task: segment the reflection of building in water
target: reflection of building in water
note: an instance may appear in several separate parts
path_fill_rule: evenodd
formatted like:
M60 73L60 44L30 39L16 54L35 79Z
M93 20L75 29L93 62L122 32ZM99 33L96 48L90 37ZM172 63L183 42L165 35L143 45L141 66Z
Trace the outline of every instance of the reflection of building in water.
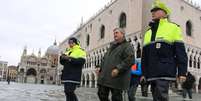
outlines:
M60 80L59 73L60 73L58 69L58 64L59 48L57 47L56 40L55 42L52 46L48 47L48 48L44 56L41 57L41 52L39 49L38 56L37 56L33 53L30 55L27 54L27 49L25 46L23 53L21 57L21 60L19 64L18 75L18 82L28 83L32 83L49 84L60 84Z
M83 46L88 53L86 63L83 69L82 80L82 86L89 87L95 87L96 85L97 76L95 73L95 65L100 64L104 54L107 50L109 46L109 42L113 41L113 37L112 30L116 27L120 27L125 29L126 33L126 38L132 43L136 53L136 57L140 57L141 49L142 45L141 45L143 34L151 18L151 12L150 14L151 5L153 0L112 0L107 5L94 16L85 23L81 23L80 26L71 36L77 37L81 42L82 48ZM175 22L181 26L186 44L186 48L188 55L189 59L188 70L192 72L192 73L196 78L196 87L197 91L199 82L201 83L201 70L200 66L201 58L201 33L201 11L197 5L193 4L187 0L160 0L165 3L172 9L172 13L169 17L170 20ZM67 43L68 38L62 42L59 46L63 51ZM201 90L201 85L200 88Z

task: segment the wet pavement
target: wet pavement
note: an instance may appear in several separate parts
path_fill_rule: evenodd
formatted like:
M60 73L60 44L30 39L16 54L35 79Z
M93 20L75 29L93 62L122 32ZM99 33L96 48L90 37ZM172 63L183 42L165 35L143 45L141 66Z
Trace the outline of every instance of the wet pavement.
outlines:
M49 85L33 84L29 84L13 83L12 81L10 85L9 85L5 82L0 82L0 101L65 101L65 97L63 91L63 86L53 85ZM79 100L80 101L99 101L97 95L97 89L95 88L78 88L76 91L77 96L78 94ZM152 98L150 93L149 92L149 97L142 97L140 92L138 89L137 96L137 100L135 101L152 101ZM170 96L170 101L183 101L182 96L175 93L171 93ZM199 98L201 98L201 94L193 94L193 100L191 101L201 101ZM125 101L128 101L127 98L126 94L124 94L125 98Z

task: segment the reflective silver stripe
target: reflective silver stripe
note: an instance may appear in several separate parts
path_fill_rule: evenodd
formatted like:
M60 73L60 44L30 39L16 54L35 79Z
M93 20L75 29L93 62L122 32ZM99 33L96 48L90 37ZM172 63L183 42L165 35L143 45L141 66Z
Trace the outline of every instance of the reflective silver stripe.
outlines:
M80 84L81 83L77 81L67 80L63 80L60 82L67 82Z
M155 78L151 78L147 79L147 81L160 80L158 79L166 80L175 81L176 79L177 78L165 77L156 77Z
M153 44L159 42L164 42L170 45L174 45L172 44L176 42L179 43L185 43L181 40L176 40L173 42L172 42L165 40L156 40L154 41L153 41L149 43L144 45L143 47L147 46L148 45Z
M159 42L163 42L169 44L169 45L173 45L174 42L172 42L165 40L156 40L154 41L153 41L144 45L143 47L148 46L146 45L154 44ZM176 41L179 42L183 42L181 41Z

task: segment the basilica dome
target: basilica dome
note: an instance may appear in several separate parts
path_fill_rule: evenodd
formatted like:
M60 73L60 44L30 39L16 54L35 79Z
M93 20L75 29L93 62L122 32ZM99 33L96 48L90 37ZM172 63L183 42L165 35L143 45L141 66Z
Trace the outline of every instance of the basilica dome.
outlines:
M46 54L57 55L59 54L60 50L56 43L56 42L55 40L54 44L47 48Z

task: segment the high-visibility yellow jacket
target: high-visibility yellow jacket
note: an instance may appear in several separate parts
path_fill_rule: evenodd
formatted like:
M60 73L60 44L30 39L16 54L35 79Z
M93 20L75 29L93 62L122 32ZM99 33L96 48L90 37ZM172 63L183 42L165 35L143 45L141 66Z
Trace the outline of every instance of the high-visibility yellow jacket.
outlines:
M62 75L61 76L62 82L68 82L73 83L80 84L82 69L82 68L84 65L86 56L86 52L82 49L81 48L79 45L76 45L66 51L64 56L62 55L60 58L60 62L64 67L62 71Z
M162 79L171 80L175 80L176 74L180 75L184 75L187 71L187 55L185 51L185 48L180 27L177 24L170 22L166 19L160 19L160 20L153 22L155 23L150 23L150 29L148 29L144 36L143 48L142 57L142 65L143 75L148 78L148 80Z

